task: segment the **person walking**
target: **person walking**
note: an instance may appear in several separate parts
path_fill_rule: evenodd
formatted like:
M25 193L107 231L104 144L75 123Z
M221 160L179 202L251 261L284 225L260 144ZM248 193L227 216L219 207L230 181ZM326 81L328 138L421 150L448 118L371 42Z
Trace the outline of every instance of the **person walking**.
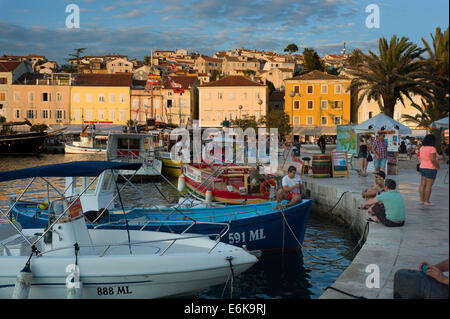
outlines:
M437 151L435 147L435 136L432 134L428 134L424 139L417 155L420 162L421 183L419 188L420 200L421 204L428 206L432 206L435 204L430 202L430 198L432 190L432 187L437 175L437 171L440 167L438 159L438 155Z
M384 133L380 133L377 139L373 142L371 146L373 155L374 155L374 163L375 173L376 173L381 170L381 171L385 172L386 163L387 159L387 142L385 139L385 135Z
M360 140L359 151L358 156L360 164L359 174L364 177L367 176L367 169L368 163L367 159L368 153L368 146L367 148L366 140L362 137Z
M321 138L319 138L317 143L323 155L325 153L326 149L326 141L323 135L321 136L319 137Z

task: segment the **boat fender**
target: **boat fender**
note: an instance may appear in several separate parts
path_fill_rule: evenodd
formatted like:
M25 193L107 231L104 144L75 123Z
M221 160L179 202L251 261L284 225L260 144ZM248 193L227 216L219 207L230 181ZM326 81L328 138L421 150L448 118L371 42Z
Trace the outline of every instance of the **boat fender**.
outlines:
M178 190L179 192L183 192L185 188L185 177L182 173L178 178Z
M270 195L270 191L266 190L266 185L269 184L274 187L276 187L276 183L274 179L269 179L264 181L263 181L260 186L260 193L262 193L266 197Z
M44 201L44 202L39 204L38 207L38 208L42 210L46 210L48 207L48 201Z
M209 189L206 191L205 198L205 199L207 203L211 203L212 201L212 196L213 198L212 194L213 196L211 189Z
M68 278L66 281L67 290L66 295L67 299L81 299L82 295L83 288L83 284L81 280L80 279L80 275L78 263L78 257L79 247L78 243L74 243L75 253L75 261L74 268L72 268L73 272Z
M12 299L27 299L29 295L30 290L33 277L30 265L31 258L34 253L39 253L35 246L32 247L32 252L26 264L22 270L21 270L17 276L12 297Z

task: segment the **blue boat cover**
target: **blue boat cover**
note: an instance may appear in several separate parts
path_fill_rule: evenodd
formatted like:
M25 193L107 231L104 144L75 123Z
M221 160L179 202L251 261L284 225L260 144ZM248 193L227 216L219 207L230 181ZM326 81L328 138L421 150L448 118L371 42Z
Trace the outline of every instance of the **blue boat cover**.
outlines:
M88 176L92 177L100 175L104 170L111 169L137 170L141 167L142 163L127 163L104 161L75 161L77 162L72 162L48 165L41 166L22 169L10 171L0 172L0 182L36 177L67 177Z

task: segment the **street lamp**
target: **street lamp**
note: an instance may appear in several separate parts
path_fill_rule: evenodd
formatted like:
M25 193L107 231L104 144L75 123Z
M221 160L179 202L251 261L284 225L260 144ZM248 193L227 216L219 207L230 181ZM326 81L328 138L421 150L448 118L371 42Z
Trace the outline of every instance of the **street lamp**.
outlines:
M258 99L257 103L259 104L259 118L261 118L261 106L263 102L261 99Z
M241 111L243 107L244 106L240 105L238 106L239 110L239 123L238 121L239 125L238 125L240 129L241 114Z

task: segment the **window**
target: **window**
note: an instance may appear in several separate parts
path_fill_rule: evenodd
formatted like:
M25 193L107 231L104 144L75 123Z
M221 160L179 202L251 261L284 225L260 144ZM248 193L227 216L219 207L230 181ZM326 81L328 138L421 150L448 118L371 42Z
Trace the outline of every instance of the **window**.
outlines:
M80 101L80 93L74 93L74 102L79 103Z
M218 99L221 100L222 100L223 97L221 92L218 92Z
M340 125L341 123L341 117L339 116L335 116L334 119L334 124L336 125Z
M28 92L28 102L33 102L34 100L34 92Z
M59 120L63 119L63 110L56 110L56 119Z
M294 109L299 109L300 107L300 102L298 101L294 101Z
M321 85L321 93L323 94L327 94L328 92L328 85Z
M373 114L373 112L369 112L369 119L372 118Z
M49 119L50 117L50 111L48 110L42 110L41 113L41 118L44 119Z
M313 117L311 116L307 116L307 125L313 125Z
M57 92L57 93L56 97L58 102L61 102L62 100L62 93L61 92Z
M209 111L204 111L204 120L209 121L211 118L211 111L207 110Z
M109 120L111 121L115 121L116 119L115 110L109 110Z
M88 121L92 121L93 119L93 110L91 109L86 109L86 120Z
M127 111L125 110L120 110L119 113L119 121L126 121L126 115Z
M242 99L245 100L247 99L247 94L248 93L244 92L242 94Z
M14 101L20 101L20 92L14 92Z
M340 94L342 90L342 88L341 84L336 84L335 87L335 94Z
M327 125L328 119L326 116L322 116L321 119L321 125Z
M87 95L86 93L86 102L88 103L92 103L92 94L88 93Z
M300 123L300 117L298 116L294 116L293 119L294 119L294 123L292 124L296 125L299 125Z
M15 109L14 112L15 119L20 119L21 117L21 110L19 109Z
M312 85L308 85L307 88L307 92L308 94L312 94L313 92L313 86Z
M109 96L109 99L110 103L115 103L116 101L116 95L113 93L112 92Z
M48 101L52 100L50 98L50 93L46 92L43 92L41 97L41 101Z
M314 105L313 101L309 100L308 102L307 100L307 109L311 110L312 108L313 110Z
M326 100L321 100L321 109L327 109L328 101Z
M105 102L105 96L103 94L99 94L98 97L98 102L102 102L101 103Z
M343 102L341 101L334 101L334 107L335 109L339 109L342 108Z
M98 112L98 120L103 121L105 120L105 110L103 109L99 109Z
M229 96L230 100L234 100L235 98L235 93L234 92L230 92Z
M0 77L0 84L8 84L7 78L5 77Z
M205 95L205 100L209 100L211 97L210 92L205 92L204 97Z
M75 121L79 121L81 118L80 113L81 115L81 113L80 109L74 109L73 114L73 120Z
M120 103L125 103L126 101L126 94L122 94L124 93L120 94Z
M28 119L33 119L37 117L35 117L36 113L36 110L29 109L26 114Z
M6 99L6 93L0 93L0 101L5 101Z
M137 99L133 99L133 107L138 108L139 106L139 100Z

